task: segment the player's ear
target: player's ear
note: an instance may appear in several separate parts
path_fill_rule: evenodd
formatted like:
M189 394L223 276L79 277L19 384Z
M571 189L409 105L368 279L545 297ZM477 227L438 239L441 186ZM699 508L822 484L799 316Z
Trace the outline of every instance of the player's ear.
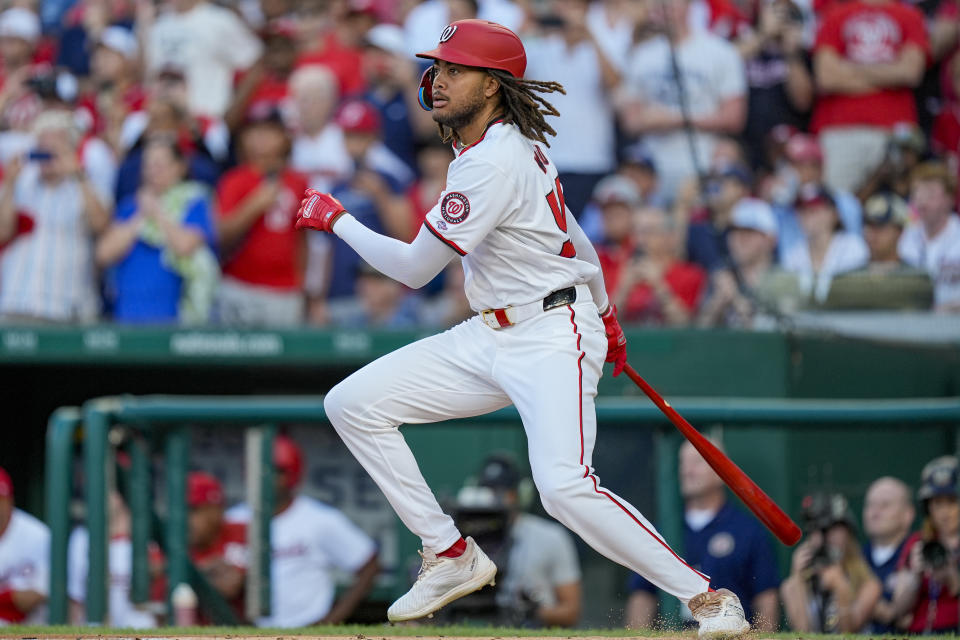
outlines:
M499 80L490 74L486 74L484 82L484 93L486 98L491 98L499 91L501 84Z

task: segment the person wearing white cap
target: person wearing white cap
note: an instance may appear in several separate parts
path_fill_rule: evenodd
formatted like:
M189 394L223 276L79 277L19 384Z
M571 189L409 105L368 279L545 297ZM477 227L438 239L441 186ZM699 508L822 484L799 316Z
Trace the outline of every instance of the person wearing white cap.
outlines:
M735 205L731 213L731 225L726 240L732 265L730 269L719 269L712 274L710 292L702 308L697 323L702 326L726 326L753 327L764 322L758 322L758 315L765 320L772 311L775 315L800 295L796 277L775 265L774 258L778 235L776 218L770 205L761 199L744 198Z
M39 98L24 85L34 72L33 60L37 42L41 34L40 21L36 14L24 8L14 7L0 13L0 63L2 82L0 93L0 117L5 124L2 136L5 140L1 143L0 157L4 163L9 160L9 147L16 145L23 140L11 140L29 128L30 123L41 108Z
M102 31L90 60L90 76L92 91L81 99L81 105L90 111L93 122L94 131L101 134L117 153L121 153L120 142L120 133L124 117L130 113L144 108L145 94L143 87L136 80L137 65L139 58L139 46L135 35L128 29L118 26L109 26Z

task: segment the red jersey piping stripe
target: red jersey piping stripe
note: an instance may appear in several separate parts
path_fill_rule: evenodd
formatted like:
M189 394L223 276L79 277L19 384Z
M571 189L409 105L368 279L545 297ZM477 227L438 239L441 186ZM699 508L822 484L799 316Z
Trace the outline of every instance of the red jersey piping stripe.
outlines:
M464 153L471 148L477 145L484 139L486 134L491 127L496 124L503 122L503 118L499 118L489 123L485 128L484 131L478 140L463 148L458 155L458 157Z
M689 565L663 540L652 532L629 510L609 493L599 489L597 478L591 473L589 467L584 462L583 406L582 381L582 361L586 352L580 351L581 335L575 320L575 311L571 305L566 305L570 312L570 320L577 338L577 349L580 353L577 363L578 367L579 414L580 438L581 451L580 456L580 463L585 469L583 478L589 477L592 481L595 493L606 497L624 512L644 531L658 542L674 556L679 562L705 580L709 580L706 576Z
M443 236L426 220L424 220L424 224L432 234L447 245L454 250L461 256L467 255L467 252L463 250L455 243L447 239Z

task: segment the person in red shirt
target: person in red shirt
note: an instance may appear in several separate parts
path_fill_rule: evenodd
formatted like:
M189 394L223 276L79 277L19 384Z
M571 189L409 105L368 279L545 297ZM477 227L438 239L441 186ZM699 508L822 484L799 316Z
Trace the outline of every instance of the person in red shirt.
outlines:
M941 456L928 463L921 472L922 483L917 495L925 515L921 531L913 534L905 543L898 565L892 607L895 621L910 613L907 630L912 633L955 633L960 623L958 600L960 593L960 573L957 568L960 557L960 502L958 498L958 462L956 456Z
M220 483L213 475L203 472L192 472L187 476L188 538L190 560L212 585L230 604L242 619L243 615L243 595L247 562L246 525L224 521L224 495Z
M667 326L681 326L689 324L699 305L707 281L706 272L697 265L683 261L679 256L679 238L666 212L656 207L645 207L636 212L634 220L634 233L637 250L623 269L615 292L611 300L619 310L619 317L627 322Z
M889 0L851 0L830 6L826 11L814 48L814 76L818 93L810 129L819 134L824 153L826 182L831 189L855 192L864 178L872 172L883 159L891 129L899 123L917 124L917 112L913 90L922 79L930 52L924 19L920 11L906 3Z
M951 165L960 177L960 51L958 51L949 62L950 77L955 98L946 102L942 110L935 120L931 136L931 145L935 153L942 155L949 165ZM960 211L960 198L957 199L958 209Z
M595 245L609 296L613 296L617 290L622 272L635 253L636 243L633 231L635 213L641 202L640 192L630 178L615 174L603 178L593 190L592 200L599 208L602 221L603 240Z
M219 290L218 315L221 322L228 324L286 326L297 325L303 320L304 304L302 290L305 259L305 235L297 233L294 228L299 202L308 185L305 176L288 168L290 140L281 120L275 115L266 119L249 123L240 136L241 164L223 176L217 188L218 231L223 261L223 279Z
M286 109L289 96L288 82L295 65L298 54L295 26L284 20L277 20L268 24L263 31L264 52L261 58L248 70L239 77L230 106L225 114L224 119L231 130L236 130L246 120L257 117L261 114Z

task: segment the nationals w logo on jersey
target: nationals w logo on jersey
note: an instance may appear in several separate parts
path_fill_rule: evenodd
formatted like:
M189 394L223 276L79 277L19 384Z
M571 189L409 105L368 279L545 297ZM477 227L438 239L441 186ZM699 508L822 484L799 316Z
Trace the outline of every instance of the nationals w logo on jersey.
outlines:
M470 204L468 198L463 194L459 192L450 192L443 197L440 210L443 218L448 224L458 224L464 221L468 216L470 212Z

